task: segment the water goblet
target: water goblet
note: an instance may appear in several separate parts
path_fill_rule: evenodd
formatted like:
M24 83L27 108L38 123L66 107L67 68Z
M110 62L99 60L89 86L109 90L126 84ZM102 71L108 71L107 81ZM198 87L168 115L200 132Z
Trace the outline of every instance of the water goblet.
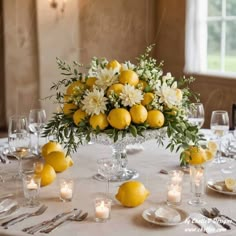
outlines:
M43 128L45 124L46 120L46 113L44 109L31 109L29 115L29 127L30 131L34 133L35 134L37 139L36 144L36 149L35 151L37 156L40 152L39 147L39 139L41 131Z
M117 159L107 158L102 158L97 161L98 170L98 174L99 174L104 177L107 181L107 195L109 196L110 193L109 186L111 178L119 172L120 168L120 164L118 160Z
M205 114L204 111L204 107L202 103L192 103L189 109L188 114L188 118L189 122L193 125L198 126L198 128L201 128L203 126L204 122L204 118Z
M221 140L224 135L228 132L229 128L229 119L228 112L226 111L217 110L212 112L210 125L211 129L216 136L218 140L219 145L217 146L219 147L217 153L215 160L214 158L214 163L224 163L225 161L226 160L222 158L221 151Z
M18 159L19 161L18 175L16 175L16 177L22 175L22 158L26 157L30 152L30 136L28 130L28 122L26 116L13 116L9 118L8 137L9 150L11 154L12 155Z

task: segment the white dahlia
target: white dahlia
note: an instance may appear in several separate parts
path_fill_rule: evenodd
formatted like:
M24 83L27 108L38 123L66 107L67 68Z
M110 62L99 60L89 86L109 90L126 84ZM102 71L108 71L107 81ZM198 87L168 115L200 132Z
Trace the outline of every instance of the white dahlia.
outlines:
M98 72L97 79L95 84L100 88L105 89L112 85L113 84L118 82L118 70L116 69L109 69L105 68L103 69L102 69Z
M135 104L139 104L143 98L142 91L138 89L135 89L135 87L131 85L127 84L123 87L121 94L120 92L120 97L122 105L126 106L130 106L130 107L134 105Z
M92 115L96 114L97 115L106 111L107 98L104 95L104 91L102 90L100 91L96 89L95 89L92 91L87 90L86 94L83 100L81 101L83 105L82 108L88 115Z

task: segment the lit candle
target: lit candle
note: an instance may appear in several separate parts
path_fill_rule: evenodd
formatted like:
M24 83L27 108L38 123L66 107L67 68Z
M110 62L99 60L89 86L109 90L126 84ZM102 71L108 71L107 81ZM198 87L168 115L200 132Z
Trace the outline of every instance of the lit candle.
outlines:
M181 188L178 186L171 185L171 188L168 190L167 195L167 201L171 203L177 203L181 202Z
M66 184L63 186L62 186L60 190L61 198L68 200L72 199L72 196L73 192L71 187Z
M27 189L31 190L35 190L39 187L38 186L35 182L34 179L31 179L29 183L27 185Z
M95 207L95 217L101 219L108 219L109 217L110 211L109 207L104 204L104 201L101 201L101 203Z

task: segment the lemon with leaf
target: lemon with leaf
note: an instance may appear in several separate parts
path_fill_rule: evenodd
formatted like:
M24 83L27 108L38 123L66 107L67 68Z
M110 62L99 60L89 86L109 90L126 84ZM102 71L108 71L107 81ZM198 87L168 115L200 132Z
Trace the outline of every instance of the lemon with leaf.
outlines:
M155 97L153 93L149 92L148 92L144 94L143 99L141 102L143 106L144 105L145 106L150 104L154 99L154 97Z
M78 109L73 115L73 119L74 123L78 126L86 117L86 112L85 112L80 109Z
M63 149L61 145L57 142L53 141L49 141L49 142L43 145L42 150L42 155L43 157L47 156L50 152L57 151L62 151Z
M96 129L97 127L101 130L104 130L109 124L107 120L107 116L105 114L101 113L97 115L92 115L89 120L89 122L93 129Z
M75 104L71 103L65 103L63 107L63 112L65 115L72 116L73 112L77 109L77 106Z
M116 83L118 84L114 84L109 87L107 91L107 96L111 95L112 93L113 92L118 95L122 92L124 85L120 83Z
M82 91L85 87L85 83L84 85L81 81L76 81L72 83L71 83L67 89L66 92L67 95L73 95L71 94L76 93L76 89L79 89L77 90L82 89Z

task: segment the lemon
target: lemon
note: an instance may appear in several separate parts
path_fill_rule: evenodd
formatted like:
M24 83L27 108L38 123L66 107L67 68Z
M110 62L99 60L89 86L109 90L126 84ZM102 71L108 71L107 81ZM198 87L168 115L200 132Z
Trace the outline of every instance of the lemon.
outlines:
M119 82L123 84L129 84L135 86L138 84L139 80L138 75L136 74L137 73L131 70L125 70L120 73Z
M74 165L74 162L70 156L66 156L66 160L68 165L68 167L70 167Z
M115 197L123 206L130 207L135 207L142 204L145 200L149 194L149 192L141 182L137 181L130 181L123 183L119 188L118 192Z
M148 105L152 102L154 98L154 94L150 92L146 93L145 93L143 97L143 100L141 101L142 105L146 106L147 105Z
M118 84L114 84L109 87L107 91L107 96L109 96L112 92L113 90L114 93L118 95L122 92L124 85L119 83Z
M208 149L215 155L217 151L218 147L216 143L212 141L209 141L207 145Z
M226 188L230 191L234 191L235 188L236 190L236 179L230 178L226 178L224 182L225 182L225 184Z
M164 124L165 119L163 113L161 111L157 110L150 110L152 111L148 111L147 122L151 128L159 128L163 126Z
M44 157L48 155L50 152L57 151L62 151L63 149L61 145L58 142L50 141L49 142L43 145L42 149L41 153L42 151L42 156Z
M85 87L85 85L80 81L76 81L72 83L71 83L67 89L66 92L67 95L72 95L76 90L75 91L76 87L78 87L82 89L86 88Z
M41 186L45 186L50 184L54 181L56 177L56 173L54 169L51 165L47 164L45 164L42 171L39 174L41 178Z
M200 147L194 146L190 146L192 147L189 147L188 151L190 152L189 159L186 160L189 164L194 165L204 164L203 163L209 158L206 155L206 154L205 150Z
M213 152L207 149L205 151L205 161L209 161L215 157L213 156L215 156Z
M65 103L63 107L63 111L65 115L67 115L71 116L74 111L75 109L76 111L77 107L75 104L71 103Z
M106 67L108 69L118 69L116 70L120 71L121 67L120 63L116 60L113 60L109 62Z
M80 122L84 120L86 117L86 112L85 112L80 109L79 109L74 113L73 118L74 123L78 126Z
M137 88L141 90L145 90L145 89L147 86L148 85L146 81L142 80L139 80L138 85L137 83Z
M122 108L113 108L109 113L107 119L109 123L112 127L120 130L124 129L128 126L130 125L131 121L131 116L129 112L126 109Z
M86 85L90 88L92 88L94 86L97 79L96 77L89 77L86 81Z
M131 107L130 112L132 122L136 124L140 124L145 122L147 118L147 115L148 113L146 109L143 105L139 104L137 105L135 105Z
M100 130L104 130L109 124L107 120L107 116L105 114L101 113L98 115L94 115L90 117L89 122L93 129L96 129L98 126Z
M66 159L65 154L63 151L55 151L48 154L48 155L44 157L46 163L52 166L56 172L61 172L67 169L68 167L68 163Z

